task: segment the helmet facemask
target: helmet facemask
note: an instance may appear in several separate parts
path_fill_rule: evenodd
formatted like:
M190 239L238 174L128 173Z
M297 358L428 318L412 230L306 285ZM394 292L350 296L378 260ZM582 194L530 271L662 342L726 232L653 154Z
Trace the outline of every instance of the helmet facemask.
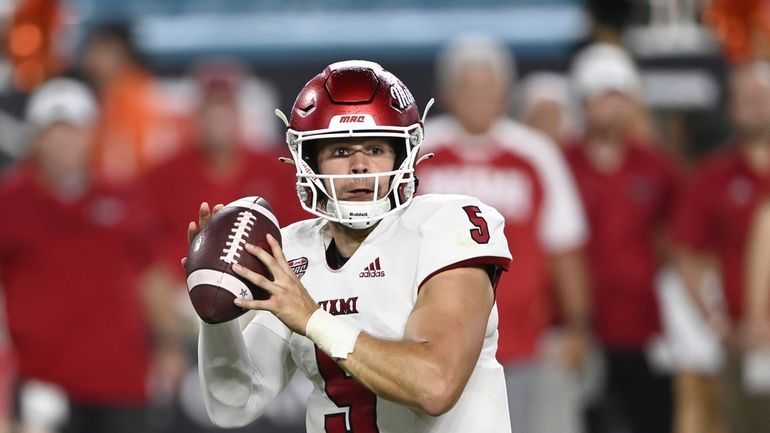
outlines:
M411 202L416 188L416 179L414 175L414 167L423 137L421 124L416 124L405 128L397 127L381 127L375 130L345 131L314 131L300 132L289 129L287 133L287 140L296 169L297 183L297 192L304 209L313 214L353 229L365 229L373 226L376 222L405 207ZM394 168L386 172L355 174L319 174L317 166L317 140L357 138L385 138L393 145L396 156ZM336 189L337 182L350 179L372 180L374 193L372 200L356 201L338 200ZM386 194L381 193L381 180L384 176L389 179Z

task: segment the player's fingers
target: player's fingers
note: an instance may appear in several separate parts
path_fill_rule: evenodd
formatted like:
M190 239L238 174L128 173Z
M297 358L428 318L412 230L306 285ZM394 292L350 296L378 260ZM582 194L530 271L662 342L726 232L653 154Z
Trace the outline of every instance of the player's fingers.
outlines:
M266 236L266 240L271 247L273 257L280 263L286 263L287 261L280 245L276 239L272 235L268 233Z
M266 238L268 242L271 247L273 257L274 257L283 273L293 279L297 279L295 275L288 265L288 262L284 254L280 244L271 234L267 234Z
M278 263L275 257L268 252L262 248L254 244L246 243L245 247L248 252L258 258L270 271L274 276L277 270L279 270Z
M240 298L235 298L234 304L244 309L254 310L258 310L273 311L272 306L270 302L266 300L251 300L251 301Z
M275 257L264 249L256 245L247 243L246 246L246 251L258 258L268 269L273 276L275 281L278 282L278 277L282 275L290 279L294 279L294 274L289 268L285 258L280 259ZM280 249L280 246L276 244L272 247Z
M202 202L199 209L199 225L202 229L209 220L210 220L211 216L211 211L208 202Z
M187 237L188 245L192 244L194 238L198 232L198 227L195 222L191 221L188 225L187 230Z
M187 257L183 257L180 262L183 267L185 267L187 261Z
M212 210L212 215L216 214L218 212L224 208L224 204L218 203L220 204L215 205Z
M244 266L237 264L233 264L232 268L235 273L246 279L256 285L265 290L272 295L280 287L262 275L252 271Z

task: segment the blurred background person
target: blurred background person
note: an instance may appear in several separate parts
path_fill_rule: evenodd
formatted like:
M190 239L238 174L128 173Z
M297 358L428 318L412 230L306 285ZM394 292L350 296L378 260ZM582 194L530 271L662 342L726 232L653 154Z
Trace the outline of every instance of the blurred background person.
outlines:
M6 304L7 327L17 363L16 398L20 431L91 432L126 432L149 431L147 412L150 402L147 384L153 367L163 368L165 364L153 364L152 351L165 352L169 337L152 331L156 322L144 303L152 297L140 289L147 256L138 228L143 226L128 194L102 186L92 175L89 164L92 147L92 127L97 108L93 96L82 83L66 78L58 78L46 83L33 94L29 102L26 116L33 129L29 158L7 172L0 187L0 200L13 206L0 216L0 283ZM169 371L155 371L160 378L169 375ZM154 339L155 347L150 347L149 338Z
M203 59L193 67L190 73L193 87L190 112L183 144L178 147L186 149L152 170L142 180L143 193L154 219L158 220L157 234L152 237L161 249L161 257L183 282L183 272L178 261L187 251L186 237L179 235L179 227L185 227L189 221L190 212L195 212L203 201L227 204L243 196L260 195L266 198L271 205L282 226L306 218L296 199L294 166L278 162L278 157L289 151L272 143L249 143L245 131L245 122L281 122L276 118L265 119L259 118L253 119L242 116L245 109L238 97L250 76L244 65L233 59Z
M506 219L505 230L515 262L498 287L496 300L499 317L498 358L505 368L512 428L521 433L550 431L549 425L561 432L581 431L575 387L562 387L551 399L547 417L538 416L544 374L538 363L539 349L553 317L549 284L554 280L563 325L556 352L568 383L581 368L590 341L586 277L582 249L586 234L585 221L572 178L556 145L544 135L510 119L505 114L515 75L512 54L495 40L479 36L468 36L449 42L437 59L437 78L440 100L449 113L426 121L425 152L435 152L435 157L419 167L420 193L452 193L473 195L500 211ZM564 398L561 405L552 399Z
M678 189L678 176L673 162L650 143L641 143L629 127L642 91L639 77L631 58L620 48L602 43L592 45L579 52L573 62L572 74L574 90L581 103L584 136L565 151L579 188L587 216L590 234L587 247L592 293L594 330L603 351L606 375L605 394L599 403L592 421L592 430L597 432L628 431L639 433L672 431L672 392L669 374L660 370L651 357L650 346L661 331L659 307L655 286L655 276L665 256L662 243Z
M190 110L183 151L151 170L139 181L144 211L153 222L151 241L154 252L152 279L155 295L177 300L171 305L155 303L160 310L166 310L166 326L183 338L191 365L184 382L166 383L166 390L175 397L176 411L169 423L171 431L200 432L216 430L206 418L195 365L197 340L198 319L188 298L185 273L180 263L188 248L183 231L202 202L226 204L244 196L260 195L268 200L282 227L310 216L300 208L296 195L294 166L279 162L279 156L288 156L288 150L273 143L250 143L244 122L280 122L277 118L250 118L244 115L248 110L240 96L249 80L254 79L243 64L232 58L200 59L189 72L192 88ZM285 399L273 405L287 414L279 425L270 424L272 418L269 414L251 428L278 432L282 428L304 428L304 402L302 398L303 384L296 384L284 393Z
M545 134L555 143L560 146L567 145L576 134L576 118L570 90L569 81L565 74L547 71L538 71L529 74L522 80L514 97L515 105L514 111L521 122Z
M2 293L2 287L0 287L0 433L11 433L13 417L13 390L15 375L15 364L14 355L7 329L4 304Z
M734 66L729 79L729 110L734 128L734 137L730 145L700 163L678 208L671 235L676 246L676 259L688 290L702 316L724 343L727 354L727 362L720 376L695 376L688 382L690 393L718 401L723 396L730 432L767 432L770 427L770 395L753 393L746 389L743 379L746 346L742 333L748 319L746 282L744 276L746 264L745 255L751 221L760 200L770 192L770 65L762 60ZM709 269L719 269L726 309L713 309L700 288ZM724 395L719 396L722 387Z
M265 108L290 103L279 96L289 94L321 65L345 58L365 58L392 65L393 72L410 82L433 83L436 71L435 54L460 31L486 33L517 55L517 66L525 80L513 96L532 101L525 122L564 144L563 123L550 113L557 110L550 97L563 92L563 84L529 87L541 70L568 74L574 49L593 39L623 44L638 61L644 91L627 127L639 146L667 145L680 150L683 164L705 151L724 146L728 121L723 94L729 62L768 57L770 12L766 0L669 1L665 0L519 0L515 2L459 0L428 2L393 1L356 3L349 0L289 1L258 0L250 2L119 0L0 0L0 165L8 166L24 155L25 129L21 123L28 93L47 78L60 74L65 67L89 67L86 76L104 101L110 99L98 121L115 147L96 144L99 172L111 182L129 186L183 148L198 144L195 122L178 121L177 114L197 109L198 102L170 92L188 84L190 68L200 60L224 54L239 59L246 69L256 67L278 96L254 96L239 86L239 99L247 101L239 126L248 130L243 146L271 149L281 126ZM666 330L677 376L678 390L689 389L688 398L677 392L678 433L721 431L719 393L690 385L712 375L711 384L716 384L724 349L702 317L719 317L719 313L700 314L685 295L678 273L664 268L658 283L663 302ZM171 273L152 272L147 282L174 290L153 290L155 310L164 312L163 321L154 323L184 342L189 302L183 294L181 271L173 256ZM171 371L151 382L155 419L162 419L170 399L199 395L193 372L171 349L162 363ZM545 372L554 370L554 357L541 354L563 353L561 339L547 331L530 365L537 366L541 383L548 382ZM569 419L556 414L563 398L577 397L576 389L564 385L554 397L537 391L537 413L551 411L550 421ZM106 50L89 51L90 36L110 27L118 29L118 42ZM709 302L709 311L717 310L720 289L713 271L706 274L702 297ZM510 188L495 194L486 187L505 183L478 174L478 191L511 200ZM139 209L135 216L144 220L144 233L157 233L161 220L146 215L148 209ZM207 430L205 413L200 424L172 425L175 420L164 420L167 431ZM435 96L433 85L412 88L417 102ZM523 245L517 260L542 263L541 251L532 260ZM580 375L561 375L567 382L583 380L590 371L582 370ZM524 170L485 170L501 178ZM276 410L293 420L292 402ZM153 271L164 269L164 259L152 256ZM250 426L255 430L275 431L280 415L275 424ZM736 179L732 187L740 197L746 183ZM525 311L541 318L542 303ZM449 108L450 98L440 97L438 110ZM134 56L131 62L119 53L125 45ZM176 294L171 309L162 298L168 293ZM164 244L165 234L147 245ZM32 387L24 395L35 395L41 388ZM187 195L187 185L173 188ZM532 287L525 276L522 288ZM579 127L584 123L577 117L573 126ZM418 23L405 29L404 23ZM265 140L250 139L267 135Z
M100 109L95 132L94 162L97 176L109 183L119 184L128 183L177 152L180 141L179 120L171 102L158 85L154 76L142 63L128 23L102 23L87 34L82 51L80 66L97 93Z
M749 243L746 255L747 264L746 285L747 292L745 298L746 318L743 337L745 342L744 355L746 359L744 366L745 370L743 376L744 384L749 392L770 395L770 267L768 263L770 259L770 199L765 197L755 213L750 231Z

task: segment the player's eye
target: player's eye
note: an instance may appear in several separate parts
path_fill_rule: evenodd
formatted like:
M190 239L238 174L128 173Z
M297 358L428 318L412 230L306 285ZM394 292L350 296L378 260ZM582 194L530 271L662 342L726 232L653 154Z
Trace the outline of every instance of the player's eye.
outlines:
M339 147L332 150L331 155L334 157L344 157L348 155L348 149L343 147Z

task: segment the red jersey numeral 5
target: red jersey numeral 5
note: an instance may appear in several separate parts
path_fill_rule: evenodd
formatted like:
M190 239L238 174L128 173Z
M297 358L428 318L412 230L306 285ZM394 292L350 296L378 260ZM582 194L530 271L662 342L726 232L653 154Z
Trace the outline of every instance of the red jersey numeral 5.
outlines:
M470 230L471 239L480 244L485 244L489 242L490 236L487 221L480 215L482 211L477 206L471 205L463 207L470 221L476 228Z
M348 409L340 412L325 415L325 433L379 433L376 420L376 395L367 389L350 376L335 362L328 356L316 347L315 351L319 372L325 382L325 391L330 400L341 409Z

